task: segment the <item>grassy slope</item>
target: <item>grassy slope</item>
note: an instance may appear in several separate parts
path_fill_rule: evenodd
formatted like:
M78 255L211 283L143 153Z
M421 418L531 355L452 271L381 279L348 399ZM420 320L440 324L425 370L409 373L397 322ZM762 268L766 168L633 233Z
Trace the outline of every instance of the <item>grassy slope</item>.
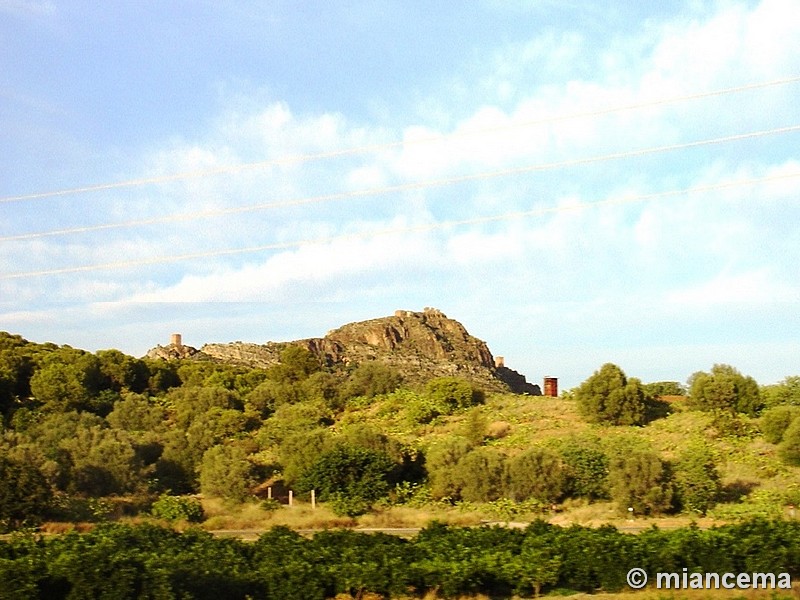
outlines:
M590 436L610 445L620 438L649 445L666 459L675 458L690 439L702 438L714 449L727 498L702 519L697 515L674 515L649 519L640 518L631 524L611 502L588 504L582 501L568 501L556 511L542 516L556 523L596 525L609 522L621 526L647 526L656 523L663 527L685 525L694 521L707 525L754 515L788 516L787 499L800 488L800 468L786 466L777 458L775 446L765 443L758 431L756 421L743 417L743 423L753 433L740 437L723 436L714 430L709 414L688 410L680 401L673 404L674 414L643 427L614 427L588 424L579 416L574 400L508 395L491 395L481 409L490 430L506 430L502 436L486 443L511 455L533 445L545 445L569 436ZM210 517L205 526L214 529L258 528L281 524L302 528L334 526L387 527L421 527L434 518L464 525L490 520L525 521L542 515L533 512L506 516L495 507L467 505L452 508L436 502L421 506L378 507L374 513L355 519L336 517L323 506L314 511L306 504L298 501L294 508L268 513L253 505L234 508L209 499L205 506ZM427 449L444 438L462 433L466 427L467 413L441 417L426 425L414 424L408 415L409 395L395 394L345 411L333 426L334 430L347 426L368 425L413 447Z

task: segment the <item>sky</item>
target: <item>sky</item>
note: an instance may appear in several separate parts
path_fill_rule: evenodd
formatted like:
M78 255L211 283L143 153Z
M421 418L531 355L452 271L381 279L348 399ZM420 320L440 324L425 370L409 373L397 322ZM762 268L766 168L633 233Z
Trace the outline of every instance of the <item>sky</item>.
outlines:
M642 381L685 381L694 373L725 362L766 385L800 373L800 40L800 4L796 0L619 2L529 0L289 2L0 0L0 330L92 351L113 347L138 357L179 331L188 345L234 341L261 343L320 336L345 323L434 306L459 322L532 382L555 375L562 389L578 385L607 361Z

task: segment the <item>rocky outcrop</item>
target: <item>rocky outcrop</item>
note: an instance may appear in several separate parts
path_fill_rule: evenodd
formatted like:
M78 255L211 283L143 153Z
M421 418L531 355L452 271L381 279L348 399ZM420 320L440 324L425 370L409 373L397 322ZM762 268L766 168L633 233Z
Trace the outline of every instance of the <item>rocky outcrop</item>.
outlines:
M166 360L179 360L183 359L206 360L211 360L211 357L193 347L181 344L173 344L175 343L164 346L159 345L149 350L146 354L146 358Z
M297 345L307 348L329 367L346 367L373 360L384 362L402 373L407 382L419 382L440 376L460 376L474 381L490 389L511 390L518 393L541 394L538 386L527 383L524 376L504 366L496 367L494 359L486 343L469 334L463 325L436 309L426 308L422 312L398 311L392 316L348 324L328 332L323 338L313 338L289 342L206 344L199 351L186 346L181 350L172 346L156 348L147 353L152 358L178 358L207 359L253 367L265 368L278 363L281 351L289 345ZM176 356L180 350L186 356Z

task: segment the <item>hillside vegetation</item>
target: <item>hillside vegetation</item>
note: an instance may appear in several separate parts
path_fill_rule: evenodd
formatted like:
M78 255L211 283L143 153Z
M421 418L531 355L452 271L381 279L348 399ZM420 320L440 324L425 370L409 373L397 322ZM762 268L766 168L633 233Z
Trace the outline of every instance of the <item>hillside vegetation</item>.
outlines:
M614 365L604 365L581 386L556 398L492 392L467 379L449 375L409 384L398 370L378 359L333 368L299 345L286 345L272 367L256 368L210 361L137 359L113 350L90 353L63 346L30 343L18 336L0 334L0 409L3 418L0 451L0 523L5 530L43 522L83 522L151 515L162 520L205 523L207 527L290 525L420 525L435 517L461 523L549 518L555 522L592 524L653 518L731 520L753 516L792 516L800 497L800 377L790 377L778 385L763 387L726 364L691 376L687 389L675 382L642 383ZM312 489L319 504L314 512L308 505ZM290 489L296 506L286 507Z

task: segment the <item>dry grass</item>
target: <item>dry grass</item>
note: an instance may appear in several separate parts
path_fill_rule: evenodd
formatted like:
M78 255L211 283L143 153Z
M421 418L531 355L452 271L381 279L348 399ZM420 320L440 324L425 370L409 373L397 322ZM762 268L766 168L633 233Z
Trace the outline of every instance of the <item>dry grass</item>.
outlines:
M347 527L354 527L358 522L354 519L336 515L328 508L320 503L313 510L310 504L296 501L292 507L284 506L277 510L266 510L258 503L247 503L239 505L232 505L216 498L205 498L202 503L207 517L202 527L207 530L265 530L279 525L297 529L321 529Z
M86 522L71 523L61 522L45 522L40 525L39 531L46 534L63 534L73 532L84 533L90 531L94 528L95 524Z
M393 506L391 507L381 507L368 514L358 517L357 526L363 528L423 528L434 521L444 522L456 526L472 526L480 524L486 517L480 511L464 511L449 507L415 508L404 506Z
M458 507L436 506L417 508L406 506L378 506L371 512L356 518L337 515L323 503L318 503L314 509L309 503L297 502L291 507L285 506L273 511L266 510L256 503L247 503L235 506L215 498L207 498L202 500L207 517L201 527L209 531L232 530L240 531L269 529L279 525L299 530L342 528L388 529L399 528L423 528L435 520L457 526L475 526L488 518L480 509L464 510Z

